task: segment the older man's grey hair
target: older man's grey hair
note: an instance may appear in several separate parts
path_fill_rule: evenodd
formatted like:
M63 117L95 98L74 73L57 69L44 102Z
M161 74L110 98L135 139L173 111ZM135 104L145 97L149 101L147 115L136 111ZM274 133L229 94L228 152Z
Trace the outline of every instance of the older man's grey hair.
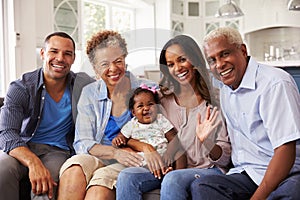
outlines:
M221 37L225 38L228 42L229 44L233 44L237 46L239 48L243 44L243 40L239 31L233 28L229 27L221 27L214 30L207 34L204 38L203 46L204 46L208 43L213 39L219 38Z

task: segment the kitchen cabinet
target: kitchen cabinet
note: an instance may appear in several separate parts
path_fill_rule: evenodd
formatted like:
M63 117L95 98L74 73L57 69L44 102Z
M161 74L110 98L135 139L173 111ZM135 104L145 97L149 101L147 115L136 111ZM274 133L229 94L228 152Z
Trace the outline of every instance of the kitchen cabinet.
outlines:
M250 54L260 62L276 66L300 66L300 37L299 39L300 31L300 11L289 11L287 8L287 1L283 0L253 0L251 1L243 1L242 7L241 7L245 15L244 18L243 34Z
M219 7L224 4L224 0L171 0L171 5L172 3L171 10L171 18L172 30L178 33L182 33L191 35L201 46L203 37L212 30L222 26L230 26L241 31L242 31L243 19L242 17L236 18L229 18L225 19L221 18L216 18L215 15ZM242 3L242 0L234 0L238 5Z
M289 1L283 0L254 0L248 1L250 0L244 0L241 6L241 8L244 13L244 25L243 29L244 33L252 32L253 31L267 28L272 27L285 26L296 27L300 27L300 11L289 11L287 8L287 2Z
M281 27L272 27L258 30L250 32L245 34L245 39L247 47L248 45L249 54L253 56L257 60L271 65L278 66L300 66L300 37L299 39L300 31L300 27L295 27L283 26Z

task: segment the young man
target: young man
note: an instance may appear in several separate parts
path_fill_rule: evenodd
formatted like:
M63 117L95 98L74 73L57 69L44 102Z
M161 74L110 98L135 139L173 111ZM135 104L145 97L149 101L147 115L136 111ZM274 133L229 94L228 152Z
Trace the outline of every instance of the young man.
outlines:
M202 177L193 182L191 188L193 199L253 199L300 199L300 122L300 96L296 85L292 77L281 69L260 64L247 54L247 50L239 32L231 28L223 27L209 33L204 40L204 52L211 71L223 83L220 96L221 100L221 107L226 120L228 131L232 146L232 161L234 166L227 175L219 175Z
M1 108L0 119L0 160L0 194L3 199L19 199L19 181L27 176L30 180L32 192L32 199L55 199L58 180L59 169L62 164L72 154L72 145L74 134L74 123L76 116L76 105L83 86L93 81L89 76L83 73L76 74L70 71L71 66L74 62L75 58L75 42L68 34L61 32L56 32L47 36L44 43L45 46L41 49L40 54L43 61L43 67L34 71L23 74L21 78L11 83L8 90L3 107Z

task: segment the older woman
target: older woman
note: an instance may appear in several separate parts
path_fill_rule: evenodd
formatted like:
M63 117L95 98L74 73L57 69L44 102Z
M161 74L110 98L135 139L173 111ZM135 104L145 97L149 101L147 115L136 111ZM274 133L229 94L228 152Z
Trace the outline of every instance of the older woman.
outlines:
M142 166L142 157L136 153L112 147L111 143L113 138L120 132L120 128L133 117L127 107L126 100L127 93L133 88L139 87L141 83L145 83L145 80L136 79L130 72L126 71L125 57L127 56L127 50L126 43L119 33L112 31L100 31L91 38L87 44L87 52L89 59L92 64L96 74L97 82L90 84L83 89L78 105L78 115L76 125L74 147L77 154L65 162L61 169L59 186L58 199L66 200L70 199L74 200L79 199L115 199L115 194L114 187L117 177L122 165L113 165L118 162L126 166ZM148 85L154 84L147 81Z
M178 132L178 137L182 146L186 150L188 168L172 171L166 174L163 179L156 179L147 169L134 167L123 170L119 175L117 185L117 199L122 200L137 199L142 199L142 194L161 187L161 199L165 200L186 199L190 196L189 186L196 178L211 174L220 174L226 172L227 166L230 162L230 154L231 150L226 129L221 116L215 109L210 109L211 105L217 105L215 100L213 91L210 85L209 76L203 56L198 45L190 36L180 35L173 38L166 43L161 52L160 59L160 67L163 77L160 83L162 96L161 103L165 110L166 116L173 124L176 128Z

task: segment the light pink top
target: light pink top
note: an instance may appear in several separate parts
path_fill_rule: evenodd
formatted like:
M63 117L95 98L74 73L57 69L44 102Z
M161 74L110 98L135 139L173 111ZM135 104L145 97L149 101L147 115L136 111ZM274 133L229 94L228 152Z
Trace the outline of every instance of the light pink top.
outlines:
M175 100L173 95L161 98L161 103L163 107L162 111L166 117L170 120L178 132L178 137L182 145L186 152L187 156L187 168L209 168L215 166L219 167L224 173L227 169L223 166L229 165L230 159L231 148L224 121L220 115L217 120L222 120L221 124L214 134L203 143L202 144L196 135L197 113L201 113L201 120L203 120L206 113L206 101L204 101L199 105L189 110L189 113L187 117L187 109L178 105ZM222 155L218 160L214 161L209 158L209 152L214 145L213 141L222 148Z

